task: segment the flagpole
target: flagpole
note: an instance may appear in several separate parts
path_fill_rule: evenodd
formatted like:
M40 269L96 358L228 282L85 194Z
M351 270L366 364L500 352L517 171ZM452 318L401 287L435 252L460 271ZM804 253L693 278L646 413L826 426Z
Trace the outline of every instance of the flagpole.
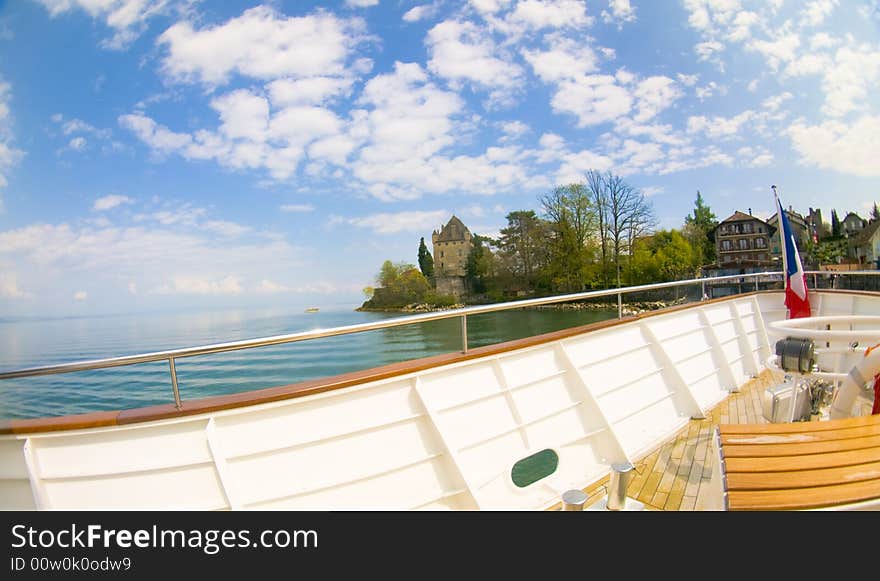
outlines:
M775 185L771 185L777 208L777 224L779 232L780 253L782 258L783 270L783 289L785 286L788 270L786 252L786 247L784 237L785 235L783 225L783 219L781 212L783 211L777 193L777 188Z

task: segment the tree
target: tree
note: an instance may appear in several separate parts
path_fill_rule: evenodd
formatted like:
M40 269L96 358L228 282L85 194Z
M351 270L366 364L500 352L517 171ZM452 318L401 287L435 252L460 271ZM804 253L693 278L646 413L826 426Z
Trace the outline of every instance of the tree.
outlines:
M425 296L430 290L430 285L428 281L414 265L407 263L393 263L387 259L382 265L376 279L378 287L373 290L372 296L364 305L371 307L400 307L409 304L423 301Z
M509 212L506 217L508 224L506 228L501 229L499 239L493 243L504 256L506 264L513 275L520 277L529 284L533 283L536 274L547 262L546 241L549 226L533 210Z
M832 209L832 237L839 237L841 234L841 226L840 221L837 214L836 209Z
M550 253L547 272L551 289L564 292L572 292L582 290L586 281L590 263L590 250L587 243L596 235L597 216L585 184L574 183L564 186L558 186L551 192L540 198L543 210L550 224Z
M659 231L650 236L643 237L634 242L629 277L631 284L644 284L677 280L692 277L696 269L700 264L698 260L698 252L683 235L680 231L674 229Z
M427 248L423 237L421 237L418 252L418 260L419 268L423 276L429 280L433 279L434 273L434 264L432 255Z
M869 218L869 221L872 222L880 219L880 207L878 207L878 203L874 202Z
M715 245L711 235L718 224L717 218L708 205L705 204L700 191L698 189L693 214L685 217L685 226L682 233L695 249L697 261L700 265L715 262Z
M607 216L606 220L616 274L617 287L621 287L621 255L630 252L631 242L651 229L656 221L650 203L644 195L623 180L620 176L614 175L609 171L604 178L605 203L607 208Z
M491 239L478 235L474 235L471 241L472 245L466 261L466 281L470 292L479 294L484 293L488 290L488 283L493 273L492 255L488 245Z
M606 289L609 285L608 276L608 247L607 208L605 192L604 178L600 172L590 169L586 175L586 185L588 189L590 198L594 207L597 219L598 233L600 241L601 263L601 269L603 282Z

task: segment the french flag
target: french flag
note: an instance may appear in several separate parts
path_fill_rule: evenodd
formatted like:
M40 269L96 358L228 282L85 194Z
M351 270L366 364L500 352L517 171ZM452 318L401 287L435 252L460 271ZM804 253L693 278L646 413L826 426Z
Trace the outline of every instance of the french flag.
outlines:
M797 249L796 242L788 217L776 193L776 186L772 186L777 207L780 227L780 240L785 276L785 298L784 303L788 310L788 319L811 317L811 310L809 301L806 277Z

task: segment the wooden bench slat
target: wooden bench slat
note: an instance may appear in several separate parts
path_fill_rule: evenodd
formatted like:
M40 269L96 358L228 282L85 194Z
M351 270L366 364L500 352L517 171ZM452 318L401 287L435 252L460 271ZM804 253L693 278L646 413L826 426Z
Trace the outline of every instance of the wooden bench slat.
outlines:
M880 425L880 414L848 418L810 422L775 423L761 424L726 424L719 426L722 434L761 433L785 433L812 432L875 425Z
M778 490L732 491L728 492L729 510L790 510L831 507L865 501L880 498L880 480L875 479L866 481L811 488L805 488L794 491L790 489Z
M861 450L856 450L801 456L765 457L761 458L749 457L737 458L729 457L725 458L725 467L728 473L795 471L839 467L880 461L880 447Z
M880 461L868 463L821 469L754 473L754 472L727 472L727 486L729 491L748 490L763 490L792 489L792 493L796 494L798 488L807 488L876 479L880 479Z
M874 448L880 446L880 435L860 438L854 438L838 440L799 443L763 444L722 445L725 458L746 457L760 457L791 456L817 454Z
M795 443L838 440L871 436L880 436L880 422L879 424L829 430L819 430L812 432L770 433L744 433L730 434L722 432L721 437L722 445L731 444L760 444L783 443Z

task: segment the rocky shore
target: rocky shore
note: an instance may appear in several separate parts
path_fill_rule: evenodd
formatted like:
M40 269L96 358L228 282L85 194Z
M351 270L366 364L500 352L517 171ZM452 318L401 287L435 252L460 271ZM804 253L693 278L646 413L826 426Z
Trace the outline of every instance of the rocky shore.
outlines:
M434 312L458 309L470 306L478 306L459 303L448 306L440 306L423 303L416 303L394 308L370 308L358 307L355 311L372 312L384 312L417 313ZM616 302L569 302L527 307L525 309L548 310L617 310L618 306ZM623 315L628 316L656 310L685 303L687 299L683 297L673 301L647 301L623 302Z

